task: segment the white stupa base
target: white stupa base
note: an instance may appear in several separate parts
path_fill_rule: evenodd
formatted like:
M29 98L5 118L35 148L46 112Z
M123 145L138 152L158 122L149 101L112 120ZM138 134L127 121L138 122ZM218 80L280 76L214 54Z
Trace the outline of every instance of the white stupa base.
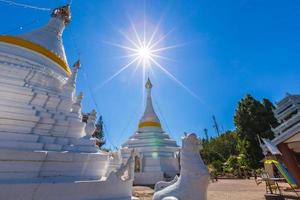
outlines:
M123 181L114 175L105 180L97 180L77 181L65 179L61 178L61 179L53 181L50 179L32 179L30 182L28 179L24 182L0 183L0 199L13 200L59 200L89 200L93 199L102 200L132 200L131 193L132 181Z
M77 180L91 179L96 179L100 178L105 175L108 167L108 159L107 155L101 152L92 154L86 153L65 152L45 151L22 151L7 149L1 149L0 154L0 183L5 181L9 182L13 181L17 183L26 179L33 179L47 177L77 177Z
M139 173L135 172L134 177L134 185L153 185L159 181L164 180L164 173L162 172L143 172Z
M70 200L127 200L131 200L131 191L133 179L123 179L116 175L117 171L111 171L108 175L108 156L103 152L93 153L59 152L51 151L20 151L8 149L1 149L0 154L0 199L13 200Z
M118 166L118 160L106 153L99 150L96 140L91 138L95 130L96 112L92 110L86 123L82 121L81 105L83 94L76 95L76 83L77 75L80 64L79 60L75 63L71 73L68 65L61 37L66 24L70 19L70 6L65 6L54 9L51 15L51 19L47 25L30 32L17 36L1 36L0 41L0 148L0 199L11 200L112 200L127 200L131 199L134 166L132 155L125 164ZM115 164L110 167L110 163Z
M171 150L169 149L171 148L159 148L160 151L157 153L158 152L152 153L150 148L144 147L146 148L139 148L135 149L136 153L136 155L140 155L142 154L143 156L140 162L142 163L142 172L135 172L134 183L136 185L153 185L157 183L159 181L167 181L172 180L179 172L178 165L178 159L170 156L171 155L164 156L164 154L169 154ZM123 162L125 162L129 155L128 152L131 150L128 148L123 148L121 151L123 159ZM153 158L152 155L154 154L158 156L158 157Z

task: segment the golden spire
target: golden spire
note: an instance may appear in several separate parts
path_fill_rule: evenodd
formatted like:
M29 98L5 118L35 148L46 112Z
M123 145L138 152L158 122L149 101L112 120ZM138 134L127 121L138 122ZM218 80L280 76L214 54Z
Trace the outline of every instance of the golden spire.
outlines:
M139 128L152 127L159 127L157 128L161 129L161 126L160 121L155 112L153 107L151 95L151 90L153 86L149 78L148 79L145 85L145 86L147 90L147 97L145 110L143 115L141 119L140 118Z
M147 90L148 89L151 89L152 88L152 84L149 78L148 79L145 86Z
M69 24L71 20L71 16L70 5L68 4L66 5L61 7L55 8L52 12L51 16L53 17L57 17L63 20L64 24L67 25Z

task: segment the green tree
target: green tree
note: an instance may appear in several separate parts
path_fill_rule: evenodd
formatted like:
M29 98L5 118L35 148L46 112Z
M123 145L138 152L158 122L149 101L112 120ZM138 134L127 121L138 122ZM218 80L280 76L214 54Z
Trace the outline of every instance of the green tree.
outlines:
M200 152L203 159L206 164L211 166L220 173L222 172L222 166L225 161L232 155L238 155L237 146L237 138L236 133L231 131L228 131L218 137L214 138L211 138L209 141L205 140L203 144L203 148Z
M98 140L99 138L99 142L97 142L97 145L100 147L102 147L105 143L106 142L104 136L104 125L103 121L102 116L100 116L95 126L96 126L95 133L94 131L93 137L97 138Z
M271 130L271 127L275 127L279 124L274 116L272 109L275 107L269 100L265 99L261 102L255 99L251 95L247 94L239 103L234 116L234 122L238 138L238 143L237 147L240 153L244 154L246 156L247 162L251 168L256 168L260 165L259 161L264 157L260 148L257 136L258 135L264 138L268 138L270 139L274 138L274 134Z
M231 155L227 160L225 164L227 169L225 170L232 173L236 173L239 169L239 165L237 156L235 155Z

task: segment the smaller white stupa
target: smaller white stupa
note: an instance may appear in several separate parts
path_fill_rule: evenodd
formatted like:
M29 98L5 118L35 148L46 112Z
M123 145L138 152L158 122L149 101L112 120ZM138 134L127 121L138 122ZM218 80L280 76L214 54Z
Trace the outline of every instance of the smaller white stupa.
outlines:
M135 173L134 184L155 184L156 182L172 178L179 173L179 162L177 156L178 150L179 152L179 147L174 140L170 139L169 135L164 132L159 119L155 112L153 107L151 94L152 86L150 79L149 78L145 86L147 90L147 98L145 111L142 117L139 122L138 129L122 146L122 154L123 160L127 160L129 153L132 149L135 149Z

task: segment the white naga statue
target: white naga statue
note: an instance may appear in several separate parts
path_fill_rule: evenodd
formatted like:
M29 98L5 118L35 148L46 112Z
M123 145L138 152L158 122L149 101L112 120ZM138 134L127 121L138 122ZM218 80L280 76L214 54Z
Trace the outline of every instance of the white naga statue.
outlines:
M207 189L209 181L209 174L208 170L201 157L199 153L200 147L202 148L202 143L195 134L185 134L182 140L182 148L180 158L181 168L179 177L175 177L174 181L168 182L158 182L155 186L155 192L152 200L207 200Z

